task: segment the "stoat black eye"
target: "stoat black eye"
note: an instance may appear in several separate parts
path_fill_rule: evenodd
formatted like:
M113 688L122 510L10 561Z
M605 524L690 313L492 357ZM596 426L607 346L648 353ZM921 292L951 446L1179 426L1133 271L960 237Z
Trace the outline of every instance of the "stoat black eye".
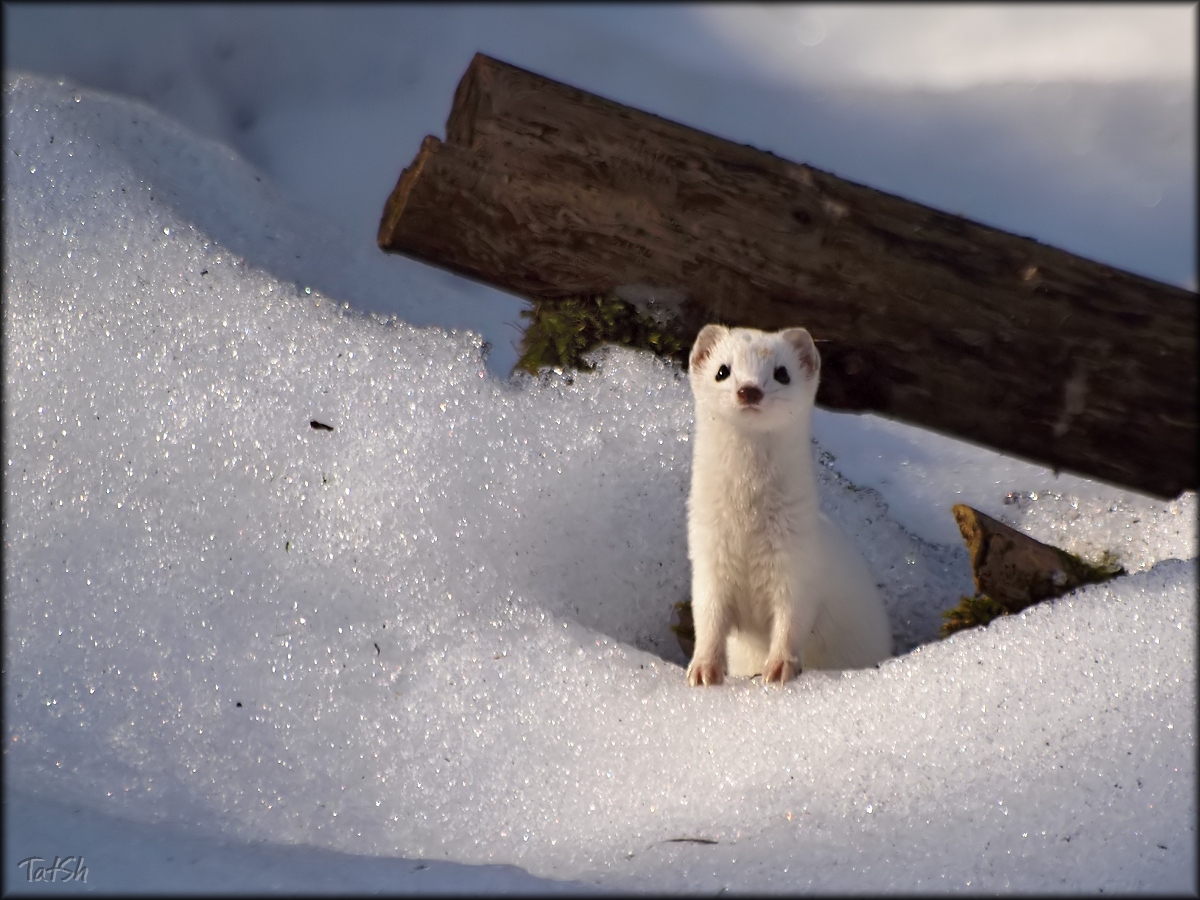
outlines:
M774 376L775 380L782 384L790 384L790 376L785 366L779 366L774 371Z
M722 381L729 377L731 373L728 365L722 364L718 369L715 376L715 381Z

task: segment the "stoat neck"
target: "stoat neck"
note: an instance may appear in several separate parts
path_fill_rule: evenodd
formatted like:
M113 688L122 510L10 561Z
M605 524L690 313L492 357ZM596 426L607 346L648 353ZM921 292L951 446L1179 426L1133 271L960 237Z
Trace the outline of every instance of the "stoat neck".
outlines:
M727 471L740 469L758 472L786 494L792 502L811 507L813 515L820 511L811 443L811 425L806 422L784 430L757 433L738 429L715 414L702 414L696 419L695 466Z

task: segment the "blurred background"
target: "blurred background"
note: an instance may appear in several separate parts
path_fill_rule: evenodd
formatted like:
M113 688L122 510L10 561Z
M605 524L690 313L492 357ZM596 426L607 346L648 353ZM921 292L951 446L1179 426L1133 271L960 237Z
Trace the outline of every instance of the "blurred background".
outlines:
M198 133L228 144L269 176L290 198L339 222L356 245L372 245L384 200L426 133L442 136L455 86L476 51L730 139L1159 280L1196 289L1196 8L1195 4L1077 5L713 5L657 4L147 5L5 3L5 68L70 78L77 83L143 99Z

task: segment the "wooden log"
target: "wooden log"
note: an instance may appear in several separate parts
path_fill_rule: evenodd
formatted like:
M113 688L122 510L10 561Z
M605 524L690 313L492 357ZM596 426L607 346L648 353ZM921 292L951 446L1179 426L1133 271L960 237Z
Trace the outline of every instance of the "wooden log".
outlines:
M965 504L957 504L951 509L969 551L976 590L1000 603L1008 613L1015 613L1037 602L1061 596L1085 584L1098 583L1124 573L1124 569L1114 564L1107 568L1091 565L1060 549L1040 542Z
M428 136L386 203L378 234L381 249L404 253L535 300L611 294L654 316L688 345L707 321L772 329L804 324L819 341L824 366L818 403L830 409L872 411L1048 465L1168 498L1196 487L1197 295L740 145L477 55L457 88L444 142Z
M1065 551L1038 541L965 504L956 504L951 509L969 551L976 590L975 597L963 597L958 606L944 612L942 634L948 635L965 628L985 625L998 616L1017 613L1036 603L1062 596L1084 585L1103 582L1126 573L1114 560L1092 565Z

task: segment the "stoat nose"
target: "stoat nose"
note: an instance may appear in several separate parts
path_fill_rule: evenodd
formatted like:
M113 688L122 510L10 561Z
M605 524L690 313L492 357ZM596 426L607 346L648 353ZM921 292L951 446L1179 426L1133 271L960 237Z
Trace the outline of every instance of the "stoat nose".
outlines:
M759 403L762 399L764 395L762 390L756 386L752 385L747 385L738 389L737 395L741 403L747 405L754 405Z

